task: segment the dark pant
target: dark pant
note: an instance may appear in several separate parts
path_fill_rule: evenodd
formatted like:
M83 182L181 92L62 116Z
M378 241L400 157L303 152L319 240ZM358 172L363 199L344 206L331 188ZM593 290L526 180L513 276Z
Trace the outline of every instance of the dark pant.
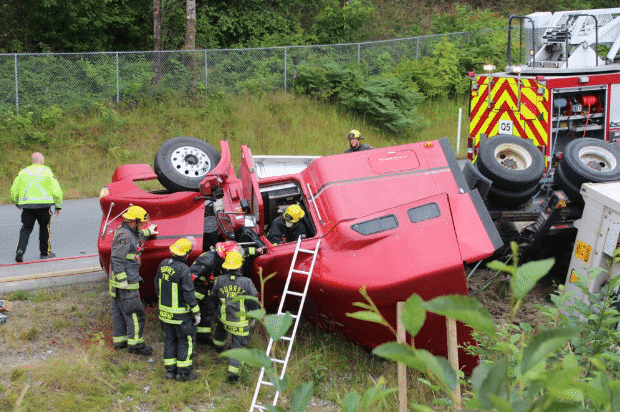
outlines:
M197 340L200 342L211 342L212 323L215 318L216 312L216 307L209 293L209 289L197 289L196 291L201 293L204 297L198 300L201 316L201 321L198 325L197 330Z
M243 348L249 344L251 339L250 326L243 327L243 335L238 335L233 333L229 333L219 319L218 320L215 327L213 339L215 346L222 350L225 347L228 336L231 335L231 342L230 349ZM234 375L238 376L240 370L241 364L239 360L233 358L229 358L228 371L229 375Z
M18 245L16 250L26 251L30 235L34 227L35 222L39 222L39 244L40 254L44 255L48 255L51 250L51 245L49 241L50 235L50 224L52 212L50 207L45 207L43 208L23 208L21 216L22 227L20 233Z
M192 359L195 343L195 334L196 328L193 324L193 317L186 317L180 325L167 323L162 321L161 324L165 337L164 346L164 365L167 372L175 373L189 373L192 369Z
M113 342L117 346L127 342L130 348L138 348L145 345L143 333L145 322L145 314L142 302L138 290L132 290L116 289L116 297L112 297L112 302L111 306L112 312L113 334Z

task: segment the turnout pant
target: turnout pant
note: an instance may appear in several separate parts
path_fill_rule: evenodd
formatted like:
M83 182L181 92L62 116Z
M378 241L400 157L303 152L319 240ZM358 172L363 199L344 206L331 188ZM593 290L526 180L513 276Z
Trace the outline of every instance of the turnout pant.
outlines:
M210 342L211 340L212 324L216 314L216 308L214 303L209 294L209 289L201 290L196 291L197 296L199 294L203 297L198 299L201 316L201 322L197 326L196 338L198 342Z
M190 373L192 369L192 359L195 343L196 326L193 325L193 316L189 315L183 319L183 323L179 325L164 322L160 322L165 336L164 347L164 364L166 372L177 373Z
M250 326L243 327L243 335L234 334L226 330L225 326L218 318L214 332L213 342L216 347L223 350L226 344L229 334L231 335L231 342L230 349L242 348L248 345L251 339ZM236 359L229 358L228 371L229 375L238 375L241 367L241 362Z
M52 213L50 206L43 208L22 208L21 220L22 224L18 243L16 251L19 250L25 252L29 241L29 238L33 230L35 222L39 222L39 246L40 254L44 255L48 255L51 250L51 245L49 241L50 237L50 225Z
M145 345L143 333L145 322L145 314L142 302L138 290L116 289L116 297L112 297L111 307L112 311L113 335L113 342L116 347L124 346L125 341L129 347L136 348Z

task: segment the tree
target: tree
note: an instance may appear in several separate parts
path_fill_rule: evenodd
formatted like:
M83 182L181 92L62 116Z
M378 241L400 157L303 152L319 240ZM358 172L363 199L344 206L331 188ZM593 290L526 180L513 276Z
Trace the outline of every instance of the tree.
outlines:
M195 50L196 24L196 0L186 0L186 29L185 44L184 49L189 50Z

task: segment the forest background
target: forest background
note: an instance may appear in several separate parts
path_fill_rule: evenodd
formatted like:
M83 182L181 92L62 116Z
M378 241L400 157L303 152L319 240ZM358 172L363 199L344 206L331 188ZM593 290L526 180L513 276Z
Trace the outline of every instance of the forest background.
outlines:
M605 0L502 0L494 1L366 0L344 1L320 0L161 0L145 1L111 0L3 0L0 4L0 60L4 62L0 74L0 98L0 143L5 149L0 154L0 202L8 203L10 184L19 170L28 164L31 151L42 151L64 187L67 199L96 196L116 167L123 163L151 163L159 144L176 135L198 136L219 149L219 140L228 140L236 159L239 144L246 144L257 154L327 155L341 152L346 146L346 134L351 127L360 129L368 144L379 147L449 136L455 149L459 109L463 109L462 129L467 129L467 70L481 70L481 63L506 64L506 27L509 15L545 11L603 8L609 6ZM78 60L69 66L61 53L125 51L225 49L364 42L454 32L468 32L458 39L444 37L422 58L394 60L388 52L379 50L367 61L339 65L332 54L296 67L294 86L289 94L264 89L261 82L238 84L236 95L193 93L185 88L154 90L152 65L141 65L144 83L134 90L122 91L123 101L91 99L80 81L87 78L97 88L100 69ZM22 104L16 111L14 58L22 62L31 56L42 63L19 77L30 81L34 92L42 95L52 81L61 82L74 107L50 104ZM56 73L51 80L41 73ZM238 62L245 67L253 67L247 62Z
M155 0L151 1L109 0L3 0L0 4L0 53L80 52L166 50L261 47L358 42L490 28L506 25L509 14L525 15L537 11L574 10L611 7L610 2L605 0L477 0L464 1L442 0L193 0Z

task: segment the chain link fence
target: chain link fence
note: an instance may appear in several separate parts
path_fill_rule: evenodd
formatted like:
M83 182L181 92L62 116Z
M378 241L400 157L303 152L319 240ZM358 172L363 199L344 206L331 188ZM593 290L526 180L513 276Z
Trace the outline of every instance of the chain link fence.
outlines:
M377 73L387 61L397 63L406 58L413 60L432 54L434 47L446 36L451 42L466 41L468 32L456 33L361 43L314 46L294 46L265 48L182 51L33 54L0 54L0 108L10 109L19 114L20 108L32 106L45 107L56 105L62 108L81 107L106 100L118 103L144 96L155 96L167 93L207 97L215 93L271 92L290 91L295 80L297 67L302 64L320 65L329 62L344 64L356 62L365 62L372 73Z

